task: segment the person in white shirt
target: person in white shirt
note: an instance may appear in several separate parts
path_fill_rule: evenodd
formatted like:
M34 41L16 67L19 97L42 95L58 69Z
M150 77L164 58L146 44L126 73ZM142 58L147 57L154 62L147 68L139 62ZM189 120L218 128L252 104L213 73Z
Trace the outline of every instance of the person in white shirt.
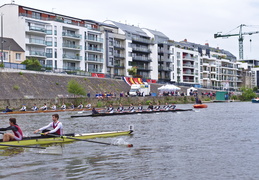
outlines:
M52 134L63 135L63 126L61 122L59 120L59 115L57 114L53 114L52 117L53 122L49 123L48 125L43 127L39 129L34 131L34 133L39 133L37 132L42 131L43 134L46 135L50 133ZM48 130L48 128L51 128L52 126L53 130Z
M65 110L66 108L66 104L64 102L61 107L62 110Z
M51 108L52 110L56 110L56 105L54 103Z
M23 104L21 109L19 110L22 111L26 111L26 107L25 104Z

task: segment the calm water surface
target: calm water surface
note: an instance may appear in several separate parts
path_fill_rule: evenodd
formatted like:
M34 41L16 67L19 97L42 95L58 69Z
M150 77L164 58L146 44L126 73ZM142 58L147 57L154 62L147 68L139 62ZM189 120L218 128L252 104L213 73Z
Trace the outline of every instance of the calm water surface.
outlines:
M152 179L209 180L245 180L243 179L255 180L259 179L259 173L258 169L259 165L259 122L258 117L259 104L253 104L249 102L241 103L231 102L233 103L209 103L207 109L196 110L191 112L167 113L162 113L143 115L132 115L108 117L88 118L70 118L71 113L60 113L61 119L65 127L65 133L76 132L76 133L121 130L127 130L130 125L134 125L134 136L124 136L97 140L110 143L121 140L134 144L134 148L130 148L119 146L109 146L81 141L63 145L60 150L64 153L60 155L55 155L41 152L37 149L16 149L0 150L0 179L16 179L23 180L32 179L90 179L94 180L98 179L102 180L111 179ZM35 129L48 124L51 120L51 114L15 115L19 124L29 137ZM10 116L1 116L0 128L8 125L8 120ZM177 108L192 108L191 104L185 105L178 105Z

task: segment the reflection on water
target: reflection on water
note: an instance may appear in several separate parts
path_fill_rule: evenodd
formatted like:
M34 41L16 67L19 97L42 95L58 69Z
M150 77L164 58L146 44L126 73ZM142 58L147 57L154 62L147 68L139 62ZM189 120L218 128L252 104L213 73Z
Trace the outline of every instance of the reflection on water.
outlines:
M122 130L126 130L130 125L134 125L135 131L133 136L125 136L109 138L96 139L96 141L101 141L109 143L130 143L135 146L131 148L123 146L108 146L94 143L78 141L68 144L64 144L62 148L63 154L59 155L43 154L39 154L26 150L16 153L9 153L4 152L0 157L1 162L0 167L0 178L9 179L104 179L181 179L188 180L198 179L200 180L259 179L258 169L259 163L259 129L258 131L259 123L257 115L259 104L248 103L211 103L207 109L196 110L191 112L128 115L121 117L111 117L83 118L71 119L69 114L60 114L60 119L65 127L65 133L77 133ZM30 115L16 116L19 125L30 135L35 129L43 126L51 121L51 114L47 115ZM0 122L0 127L5 127L9 117ZM191 108L192 105L178 105L178 108ZM11 152L16 150L11 148Z

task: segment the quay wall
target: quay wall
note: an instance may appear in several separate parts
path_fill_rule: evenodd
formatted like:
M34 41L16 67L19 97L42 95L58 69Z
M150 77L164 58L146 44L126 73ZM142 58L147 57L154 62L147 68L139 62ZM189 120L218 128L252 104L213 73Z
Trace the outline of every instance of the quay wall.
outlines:
M110 103L116 105L119 103L126 105L131 103L135 104L140 103L146 104L147 101L158 102L164 103L165 102L189 102L194 101L192 97L175 97L127 97L119 98L119 92L127 92L130 90L130 86L126 84L123 80L119 79L100 78L85 76L79 76L63 74L18 70L10 70L0 69L0 82L1 86L0 97L0 109L6 108L4 106L9 106L14 109L19 109L24 103L29 108L35 104L39 107L45 103L49 106L53 104L61 105L64 101L68 106L71 103L77 105L81 102L85 103L90 103L95 106L105 106ZM91 96L90 98L82 97L75 97L67 91L67 83L73 79L80 83ZM116 98L100 100L94 98L96 92L100 93L109 92L116 93ZM157 88L162 86L162 84L151 84L151 93L158 93ZM182 87L181 91L186 93L187 87Z

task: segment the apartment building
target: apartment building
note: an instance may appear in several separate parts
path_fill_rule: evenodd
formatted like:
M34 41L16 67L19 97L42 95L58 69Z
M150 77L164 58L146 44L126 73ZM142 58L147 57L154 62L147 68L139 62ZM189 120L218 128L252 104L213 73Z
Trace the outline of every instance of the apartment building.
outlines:
M37 58L43 66L56 69L69 70L79 70L91 72L100 72L104 73L103 50L103 33L101 32L97 22L89 20L80 19L54 13L17 5L15 4L6 4L0 7L0 12L3 13L4 25L4 37L9 37L14 39L25 51L26 58Z

